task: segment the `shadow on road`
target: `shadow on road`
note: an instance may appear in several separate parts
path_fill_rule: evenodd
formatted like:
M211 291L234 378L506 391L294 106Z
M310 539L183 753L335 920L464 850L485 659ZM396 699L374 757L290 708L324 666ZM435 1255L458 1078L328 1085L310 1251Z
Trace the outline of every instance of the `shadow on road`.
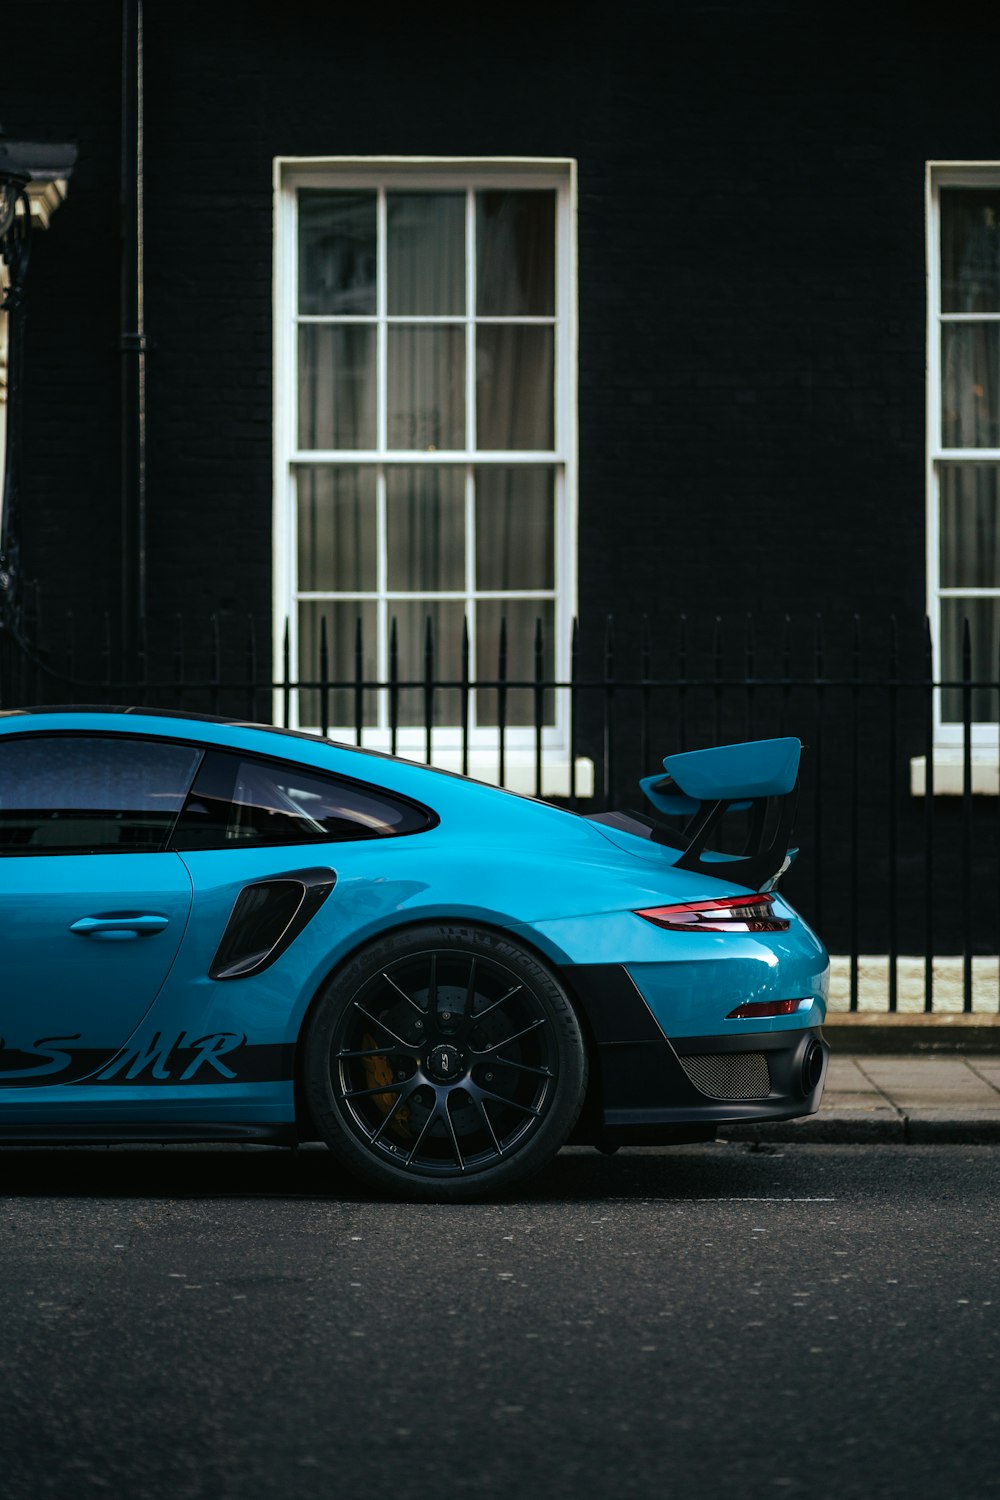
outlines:
M0 1154L0 1193L8 1197L165 1198L310 1198L361 1203L382 1201L379 1195L346 1175L326 1150L306 1147L294 1152L274 1147L112 1147L5 1147ZM784 1148L719 1144L649 1150L623 1150L611 1158L586 1148L565 1149L545 1171L513 1196L514 1200L540 1202L647 1199L675 1200L770 1191L768 1180Z

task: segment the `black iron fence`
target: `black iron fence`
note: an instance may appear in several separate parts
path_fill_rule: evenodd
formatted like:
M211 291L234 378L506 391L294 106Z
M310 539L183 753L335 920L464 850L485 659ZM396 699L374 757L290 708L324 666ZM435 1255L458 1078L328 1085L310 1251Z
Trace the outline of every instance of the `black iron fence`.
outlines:
M946 681L935 675L930 631L899 631L895 622L783 621L764 632L749 616L736 622L675 620L654 630L648 620L602 621L597 631L574 626L564 671L554 670L555 653L538 623L530 651L514 652L502 626L494 674L475 676L467 627L456 654L459 673L444 677L431 620L417 646L390 628L384 674L366 672L368 646L358 620L353 642L331 642L322 623L313 660L294 673L289 631L276 652L261 648L255 622L213 616L196 635L179 618L129 655L116 647L108 620L82 631L71 617L45 652L9 635L0 639L0 706L124 703L186 710L302 727L430 760L440 759L443 736L450 740L450 766L468 772L491 762L491 774L506 786L517 769L520 787L584 811L640 804L638 780L676 750L789 733L804 744L796 837L802 851L782 887L835 953L834 1005L845 1009L1000 1010L996 955L1000 946L1000 806L995 729L1000 715L1000 676L975 676L968 627L961 645L961 671ZM942 708L951 716L950 745L942 745Z

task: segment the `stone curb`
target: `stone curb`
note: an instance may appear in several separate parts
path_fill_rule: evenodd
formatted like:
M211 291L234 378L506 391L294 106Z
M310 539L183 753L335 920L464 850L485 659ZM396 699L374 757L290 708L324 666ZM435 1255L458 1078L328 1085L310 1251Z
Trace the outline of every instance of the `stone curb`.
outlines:
M1000 1053L1000 1014L966 1013L911 1014L828 1013L823 1029L825 1038L836 1052L856 1055L944 1053L948 1052L973 1054Z
M1000 1143L1000 1111L985 1112L975 1111L907 1114L887 1108L878 1107L862 1111L849 1110L824 1112L795 1121L723 1126L719 1131L720 1140L742 1142L855 1145L894 1144L989 1145Z

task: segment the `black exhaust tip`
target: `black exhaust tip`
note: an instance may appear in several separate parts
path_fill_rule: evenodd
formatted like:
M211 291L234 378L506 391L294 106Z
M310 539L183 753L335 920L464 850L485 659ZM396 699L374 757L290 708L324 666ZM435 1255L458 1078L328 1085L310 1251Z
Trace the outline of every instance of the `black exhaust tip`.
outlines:
M813 1040L807 1049L802 1063L802 1087L804 1094L809 1095L819 1083L822 1076L824 1061L824 1050L820 1042Z

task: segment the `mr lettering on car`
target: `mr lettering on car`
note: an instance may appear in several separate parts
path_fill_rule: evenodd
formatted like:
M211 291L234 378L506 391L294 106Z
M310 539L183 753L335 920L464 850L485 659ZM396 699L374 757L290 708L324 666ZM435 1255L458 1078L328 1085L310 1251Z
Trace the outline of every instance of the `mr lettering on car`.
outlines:
M143 1075L155 1081L182 1083L236 1079L238 1075L220 1059L246 1045L246 1034L217 1032L195 1038L183 1030L167 1040L157 1031L146 1041L137 1040L117 1053L89 1080L96 1083L133 1081ZM69 1044L80 1041L80 1033L70 1036L41 1038L32 1043L30 1053L10 1048L0 1039L0 1085L79 1071L74 1066L79 1054ZM6 1053L11 1061L14 1055L27 1061L27 1066L3 1067Z

